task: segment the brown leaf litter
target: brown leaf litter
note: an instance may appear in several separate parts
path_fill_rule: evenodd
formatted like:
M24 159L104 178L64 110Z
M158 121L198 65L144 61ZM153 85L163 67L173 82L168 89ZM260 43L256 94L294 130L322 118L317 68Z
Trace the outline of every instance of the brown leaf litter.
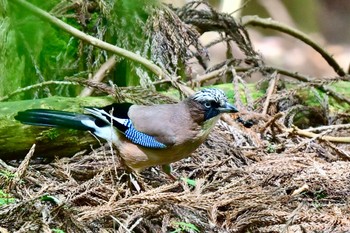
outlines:
M80 153L71 158L60 158L49 164L32 164L27 167L20 180L16 180L16 184L1 176L1 186L17 201L0 207L0 226L12 232L49 232L53 229L60 229L66 232L170 232L178 229L178 222L193 224L202 232L345 232L350 229L349 197L350 189L350 164L321 141L305 139L295 135L280 136L281 143L285 146L268 145L269 141L257 138L258 125L248 130L235 123L229 125L221 121L207 141L190 158L184 159L174 164L174 174L178 177L187 177L196 181L195 188L182 181L172 182L156 169L149 169L134 177L141 189L138 193L129 181L129 175L122 167L115 154L106 146L94 150L89 154ZM299 142L310 140L299 148ZM188 229L182 232L195 232Z

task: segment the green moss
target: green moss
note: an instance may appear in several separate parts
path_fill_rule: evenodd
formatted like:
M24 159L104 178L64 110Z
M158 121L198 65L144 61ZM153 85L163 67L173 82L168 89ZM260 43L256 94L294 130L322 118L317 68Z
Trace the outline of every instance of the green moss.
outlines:
M0 206L1 206L13 203L15 202L15 198L14 198L9 194L5 193L1 188L0 190Z
M58 130L54 128L46 131L43 131L42 136L46 137L53 141L54 140L58 137L59 137L60 134Z

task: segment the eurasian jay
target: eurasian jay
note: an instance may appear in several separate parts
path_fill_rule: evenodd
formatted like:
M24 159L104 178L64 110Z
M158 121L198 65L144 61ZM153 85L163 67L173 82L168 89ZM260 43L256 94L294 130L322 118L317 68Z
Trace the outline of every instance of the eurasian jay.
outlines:
M164 170L171 163L187 157L202 144L217 121L221 113L234 113L239 111L234 106L228 103L227 98L222 90L212 88L208 88L197 92L192 96L176 104L164 104L148 106L139 105L135 105L128 103L115 103L102 108L90 107L85 108L86 114L43 109L32 109L21 112L14 118L24 124L42 126L59 127L90 131L91 133L112 143L115 145L126 166L137 172L149 167L156 165L162 165Z

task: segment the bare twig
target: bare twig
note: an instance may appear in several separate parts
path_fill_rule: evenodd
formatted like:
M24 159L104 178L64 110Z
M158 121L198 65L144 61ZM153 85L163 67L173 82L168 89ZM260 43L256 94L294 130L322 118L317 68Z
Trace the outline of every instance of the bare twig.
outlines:
M293 125L293 130L295 130L291 133L294 133L298 135L301 135L309 137L311 139L305 139L303 140L298 144L289 150L288 149L288 153L293 153L302 148L306 145L311 143L311 142L321 138L325 137L327 136L323 136L331 131L330 130L322 132L321 134L311 134L313 133L308 134L304 134L304 132L299 132L303 130L301 130L294 126ZM296 133L294 132L299 131Z
M219 76L226 74L227 72L231 72L231 69L227 69L229 68L226 66L224 66L221 68L213 71L196 77L193 81L198 83L201 84L206 81L208 81L212 79L216 78ZM238 72L242 72L246 71L250 69L249 67L234 67L235 71Z
M344 129L348 129L350 128L350 124L338 124L340 125L336 125L320 126L320 127L304 129L303 131L310 132L315 132L313 131L319 132L321 131L330 129L335 130Z
M284 115L282 112L280 112L278 113L271 118L273 119L271 119L260 129L260 133L263 134L267 128L279 119Z
M338 147L332 143L326 140L323 140L325 144L334 150L335 152L339 154L339 156L343 158L344 159L349 161L350 159L350 154L346 151Z
M293 194L292 192L291 196L295 196L298 195L303 192L309 190L309 188L308 184L304 183L306 184L303 185L299 188L293 191Z
M239 77L236 73L234 68L232 68L233 82L232 81L233 85L234 93L235 105L241 107L243 107L243 103L241 97L240 98L239 83Z
M115 66L116 62L116 58L114 54L113 56L108 59L99 69L95 74L90 80L90 81L98 83L101 82L111 69ZM85 87L80 94L80 97L84 97L89 96L93 93L94 90L93 89L89 87Z
M277 21L275 21L271 19L266 19L260 18L257 16L245 16L243 17L242 18L242 25L245 26L249 25L256 26L261 26L261 27L274 29L278 31L283 32L296 38L302 41L310 46L323 56L322 57L327 61L327 62L334 70L339 76L346 76L346 74L339 64L335 61L331 55L320 46L312 40L309 36L302 32L296 29L284 24Z
M16 170L16 168L12 166L9 165L2 160L0 158L0 167L4 168L9 171L14 173Z
M327 141L343 143L350 143L350 137L343 137L327 136L323 136L323 132L322 134L316 134L308 131L302 130L294 126L293 127L285 130L287 132L299 135L315 139L320 138Z
M303 74L297 73L299 72L293 72L277 67L270 66L266 66L262 68L264 69L262 70L267 71L276 71L280 74L291 77L300 81L305 82L310 82L315 81L315 78L310 78L312 77Z
M47 81L40 83L39 83L22 88L20 88L13 92L5 96L1 97L0 98L0 102L3 101L7 100L13 96L17 94L19 94L29 90L38 88L49 85L81 85L77 82L67 81L55 81L51 80L53 81Z
M272 77L269 83L269 86L267 90L267 94L265 102L263 107L262 114L267 114L268 107L270 103L270 101L272 94L276 92L276 86L278 82L279 76L278 78L277 73L276 71L270 76Z
M301 74L297 72L292 72L288 70L282 68L270 66L262 66L255 70L257 71L261 70L262 71L272 72L276 71L280 74L290 77L303 82L310 82L317 81L316 79L304 74ZM222 68L197 76L193 81L198 83L200 84L206 81L208 81L216 78L221 75L223 75L231 71L224 66ZM243 72L251 70L253 70L253 68L249 67L242 67L236 66L238 67L235 67L236 72ZM342 80L347 81L347 79L343 77L340 77L336 80Z
M111 215L110 217L120 225L125 231L125 232L130 233L131 233L131 229L130 231L125 225L124 227L124 224L115 217Z

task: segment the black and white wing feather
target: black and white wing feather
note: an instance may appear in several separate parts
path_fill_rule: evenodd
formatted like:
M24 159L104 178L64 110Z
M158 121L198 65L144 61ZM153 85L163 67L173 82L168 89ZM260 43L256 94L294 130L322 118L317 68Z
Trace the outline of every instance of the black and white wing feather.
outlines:
M166 148L166 145L158 141L152 136L141 132L136 129L133 124L127 113L129 109L132 104L126 103L122 103L120 104L114 104L101 108L94 108L86 107L85 110L90 114L103 121L104 122L109 124L117 129L124 134L127 139L136 144L144 147L153 148L157 148L159 149Z

